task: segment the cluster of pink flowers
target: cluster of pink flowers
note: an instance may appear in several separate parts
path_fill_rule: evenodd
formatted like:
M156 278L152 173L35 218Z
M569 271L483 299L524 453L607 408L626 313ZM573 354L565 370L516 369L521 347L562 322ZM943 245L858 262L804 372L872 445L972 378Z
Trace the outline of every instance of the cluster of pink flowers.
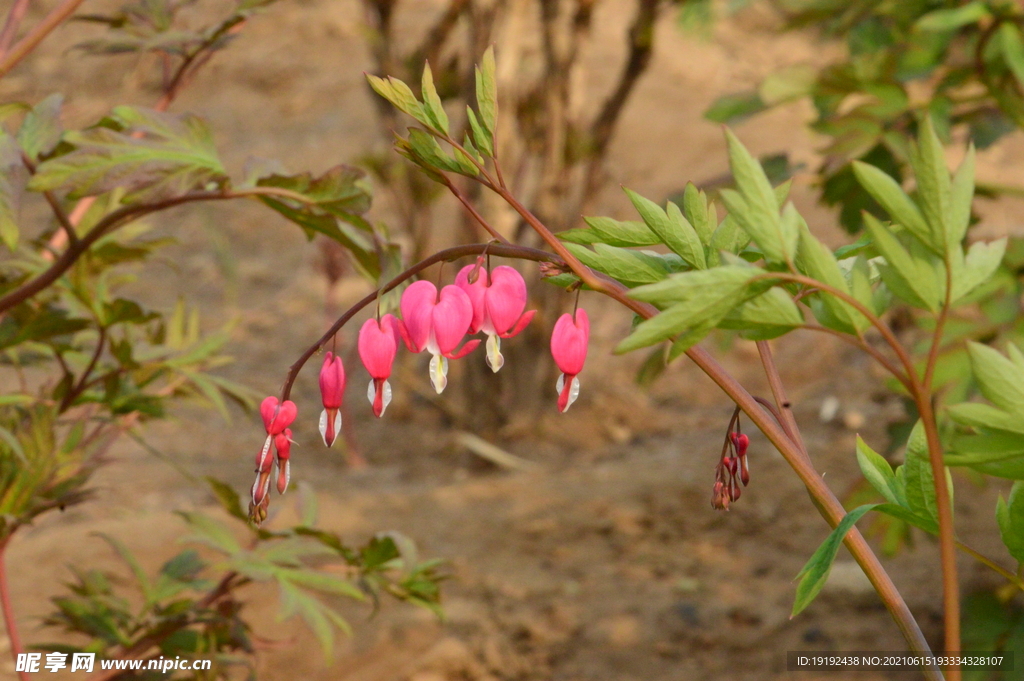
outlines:
M488 272L482 256L476 263L462 268L456 276L454 284L445 286L439 292L433 283L421 279L405 289L400 302L401 319L389 314L368 319L358 333L358 354L371 379L366 394L376 417L382 417L392 398L392 388L388 381L399 346L403 342L410 352L419 353L425 350L430 353L429 378L438 395L446 388L449 361L470 354L480 343L479 338L463 341L467 334L485 333L486 364L496 373L502 368L501 340L513 337L523 331L535 315L535 310L526 311L527 287L522 275L512 267L499 266ZM277 490L283 494L288 485L291 431L288 427L296 417L296 405L290 401L280 403L276 397L266 397L260 408L268 437L256 461L256 480L252 489L251 515L258 523L266 517L272 468L276 459L278 468ZM561 373L557 385L559 412L565 412L577 398L580 386L578 375L583 369L589 341L589 319L584 309L577 309L571 314L563 314L557 321L551 337L551 353ZM346 381L345 370L341 358L327 351L319 376L323 408L319 422L319 429L326 447L331 447L340 433L342 424L341 409ZM272 443L276 450L275 458L269 455Z

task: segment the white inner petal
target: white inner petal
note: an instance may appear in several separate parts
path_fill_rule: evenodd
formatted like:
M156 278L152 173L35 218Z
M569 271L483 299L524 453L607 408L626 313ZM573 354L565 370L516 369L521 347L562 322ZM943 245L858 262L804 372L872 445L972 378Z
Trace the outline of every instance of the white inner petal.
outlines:
M375 397L375 384L373 379L371 379L368 386L367 393L367 398L371 405L374 403Z
M438 394L442 393L447 385L447 381L448 363L446 358L438 354L434 354L430 360L429 371L430 379L435 390Z
M335 413L334 426L334 434L335 440L340 436L342 428L342 418L340 409Z
M383 416L385 410L392 400L392 389L390 384L386 379L383 384L382 397L382 403L381 416Z
M580 388L580 382L578 377L574 377L571 385L569 393L569 397L566 406L566 411L576 400L579 394Z
M557 380L556 385L556 393L560 395L564 386L565 374L560 374Z
M504 363L503 357L500 351L500 345L501 339L496 335L488 335L486 343L486 361L488 366L496 373L501 369Z
M321 435L324 442L325 446L330 446L327 442L327 436L328 414L325 408L321 413L319 420L319 431Z
M272 441L274 436L268 435L261 452L258 466L257 467L257 471L262 470L270 451Z

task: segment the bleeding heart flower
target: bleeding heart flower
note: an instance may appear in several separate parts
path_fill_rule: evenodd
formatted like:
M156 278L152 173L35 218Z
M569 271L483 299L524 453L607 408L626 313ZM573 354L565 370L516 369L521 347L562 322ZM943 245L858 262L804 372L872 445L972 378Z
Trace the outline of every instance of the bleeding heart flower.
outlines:
M556 364L562 373L556 385L556 389L559 393L558 404L559 411L564 413L577 398L580 384L577 375L582 371L586 358L590 331L589 319L584 309L580 308L576 311L575 316L565 313L557 320L551 338L551 352Z
M260 405L260 412L268 435L277 435L283 432L295 419L297 415L297 408L293 401L287 400L283 403L279 403L279 399L273 396L267 396Z
M319 429L326 447L331 447L341 430L342 420L340 409L342 404L346 380L342 359L331 352L327 352L319 376L319 383L324 409L321 414L319 424Z
M358 349L361 361L372 378L368 386L367 397L372 405L375 416L381 417L392 399L392 390L388 380L398 348L400 329L402 322L390 314L386 314L378 321L375 317L366 320L360 330L358 338Z
M469 340L456 352L457 347L467 332L473 319L473 307L469 296L459 287L452 285L444 286L439 295L435 286L430 282L421 280L410 285L403 293L400 305L403 317L399 330L410 352L418 353L425 349L431 353L430 370L431 381L437 393L441 393L447 385L448 359L456 359L466 355L479 344L479 340Z
M456 276L455 285L467 293L473 306L473 318L468 333L482 331L487 335L486 348L486 362L495 373L503 366L504 360L500 352L500 339L515 336L527 326L535 314L535 309L524 313L527 300L527 287L521 274L512 267L498 266L489 274L482 264L482 257L476 264L463 267Z

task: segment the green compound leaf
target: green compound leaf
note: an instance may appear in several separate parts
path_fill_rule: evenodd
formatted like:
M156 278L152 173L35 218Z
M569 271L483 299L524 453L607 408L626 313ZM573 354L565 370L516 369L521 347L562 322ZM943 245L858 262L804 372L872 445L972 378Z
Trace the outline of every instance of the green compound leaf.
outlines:
M492 141L495 135L497 120L497 105L496 68L493 45L485 51L479 67L475 70L477 102L480 120L484 128L491 136Z
M803 611L814 599L825 585L840 546L847 533L861 517L878 506L874 504L859 506L847 514L814 553L797 576L800 581L797 587L791 618Z
M693 228L685 219L675 204L669 203L669 213L664 210L654 202L628 189L624 190L648 228L659 237L661 241L693 267L699 269L706 267L705 255L702 244Z
M59 118L63 101L63 96L59 94L54 94L47 97L29 111L24 120L17 134L17 140L28 157L34 161L38 160L42 156L51 153L60 140L63 133L63 128Z
M72 198L101 194L118 188L126 190L122 203L152 202L183 195L191 191L227 181L227 176L219 159L208 128L200 119L191 115L178 116L146 109L121 106L114 109L111 120L122 129L95 127L83 131L65 133L64 138L75 150L46 161L38 166L36 175L29 181L29 188L34 191L63 190Z
M936 239L919 208L892 177L876 167L854 160L853 169L857 179L864 188L889 214L893 221L904 227L940 256L944 251L940 241Z
M431 70L429 63L425 63L422 75L422 83L421 87L424 101L423 107L433 129L442 134L448 135L449 129L449 120L435 87Z

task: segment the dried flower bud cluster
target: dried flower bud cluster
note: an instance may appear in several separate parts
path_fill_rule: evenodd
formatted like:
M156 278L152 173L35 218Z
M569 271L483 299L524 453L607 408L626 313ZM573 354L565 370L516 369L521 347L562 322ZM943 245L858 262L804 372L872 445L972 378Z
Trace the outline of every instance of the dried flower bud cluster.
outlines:
M430 352L429 377L438 394L447 387L448 361L468 355L481 342L478 338L464 341L466 335L481 332L486 336L486 363L495 373L502 368L501 340L513 337L523 331L535 315L535 310L526 311L527 287L522 275L512 267L502 266L489 270L484 256L459 271L453 284L438 289L432 282L420 280L405 288L400 303L401 319L389 314L366 320L358 333L358 354L371 378L366 395L376 417L382 417L393 396L389 378L401 341L412 353ZM266 397L260 409L268 436L256 460L256 478L252 490L250 517L259 524L267 515L271 474L275 460L278 468L277 489L282 495L288 487L290 468L291 424L296 417L296 405L290 401L280 403L276 397ZM557 386L559 411L565 412L577 398L589 340L589 320L584 309L576 309L573 314L565 314L557 321L551 339L551 353L561 373ZM347 376L340 356L326 352L319 379L323 407L318 426L325 445L330 448L342 432L341 410ZM276 456L269 455L273 445Z
M749 469L747 457L747 451L749 444L749 437L739 431L738 420L734 420L737 429L728 433L725 442L721 459L716 468L716 475L712 497L712 507L721 510L728 510L731 502L738 500L741 495L740 483L746 487L749 482Z

